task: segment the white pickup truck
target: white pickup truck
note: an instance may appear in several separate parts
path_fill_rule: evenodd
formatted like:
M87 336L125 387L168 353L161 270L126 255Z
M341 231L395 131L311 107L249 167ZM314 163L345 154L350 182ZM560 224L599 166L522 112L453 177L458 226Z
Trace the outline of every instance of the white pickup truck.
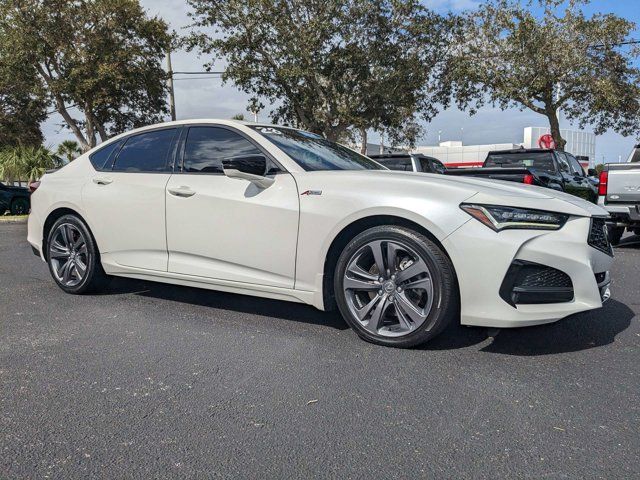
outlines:
M625 230L631 231L640 236L640 145L636 145L626 163L612 164L607 164L601 173L599 179L598 204L610 213L611 219L607 226L610 242L614 245L618 243Z

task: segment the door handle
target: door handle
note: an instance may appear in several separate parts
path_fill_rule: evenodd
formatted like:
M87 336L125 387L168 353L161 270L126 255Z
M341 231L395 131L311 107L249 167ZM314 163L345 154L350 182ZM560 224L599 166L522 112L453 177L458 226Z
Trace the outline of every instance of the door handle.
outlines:
M114 181L110 178L102 177L95 177L92 182L98 185L108 185L112 183Z
M186 186L179 186L181 187L172 188L168 188L168 192L172 195L177 197L181 197L185 198L193 196L196 192L192 190L188 187Z

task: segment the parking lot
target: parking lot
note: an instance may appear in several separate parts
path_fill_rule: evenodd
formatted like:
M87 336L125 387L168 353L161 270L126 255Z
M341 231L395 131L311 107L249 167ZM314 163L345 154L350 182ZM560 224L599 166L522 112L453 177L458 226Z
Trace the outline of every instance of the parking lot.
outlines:
M56 288L45 265L33 255L26 241L26 224L0 226L0 476L10 478L76 478L91 475L103 478L197 477L458 478L637 478L640 474L640 239L628 236L616 250L611 300L599 311L576 315L553 325L506 331L489 338L486 329L454 327L420 350L402 350L373 346L358 339L336 313L324 313L307 306L174 286L119 279L103 295L71 296Z

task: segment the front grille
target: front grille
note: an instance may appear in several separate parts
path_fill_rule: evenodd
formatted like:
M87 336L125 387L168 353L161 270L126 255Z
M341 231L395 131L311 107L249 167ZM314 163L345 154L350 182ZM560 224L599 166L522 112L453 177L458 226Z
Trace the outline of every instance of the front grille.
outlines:
M594 248L603 252L613 257L613 251L608 238L606 223L604 218L597 218L595 217L591 219L591 224L588 239L588 244Z
M500 288L500 295L505 301L513 306L520 304L540 304L569 302L573 300L574 294L572 282L567 274L555 268L531 262L516 260L510 266Z

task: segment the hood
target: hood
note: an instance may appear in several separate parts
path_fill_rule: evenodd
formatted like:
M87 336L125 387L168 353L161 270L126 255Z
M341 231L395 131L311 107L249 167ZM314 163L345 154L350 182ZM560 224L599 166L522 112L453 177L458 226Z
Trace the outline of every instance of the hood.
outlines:
M511 182L471 177L462 177L433 174L384 170L362 170L360 171L327 171L307 172L303 175L309 175L309 185L315 185L314 178L318 179L318 187L330 188L337 185L362 188L365 192L380 191L390 194L395 190L399 196L421 195L430 191L435 195L445 195L453 201L460 201L509 206L550 211L579 216L608 216L607 212L596 205L577 197L550 189Z

